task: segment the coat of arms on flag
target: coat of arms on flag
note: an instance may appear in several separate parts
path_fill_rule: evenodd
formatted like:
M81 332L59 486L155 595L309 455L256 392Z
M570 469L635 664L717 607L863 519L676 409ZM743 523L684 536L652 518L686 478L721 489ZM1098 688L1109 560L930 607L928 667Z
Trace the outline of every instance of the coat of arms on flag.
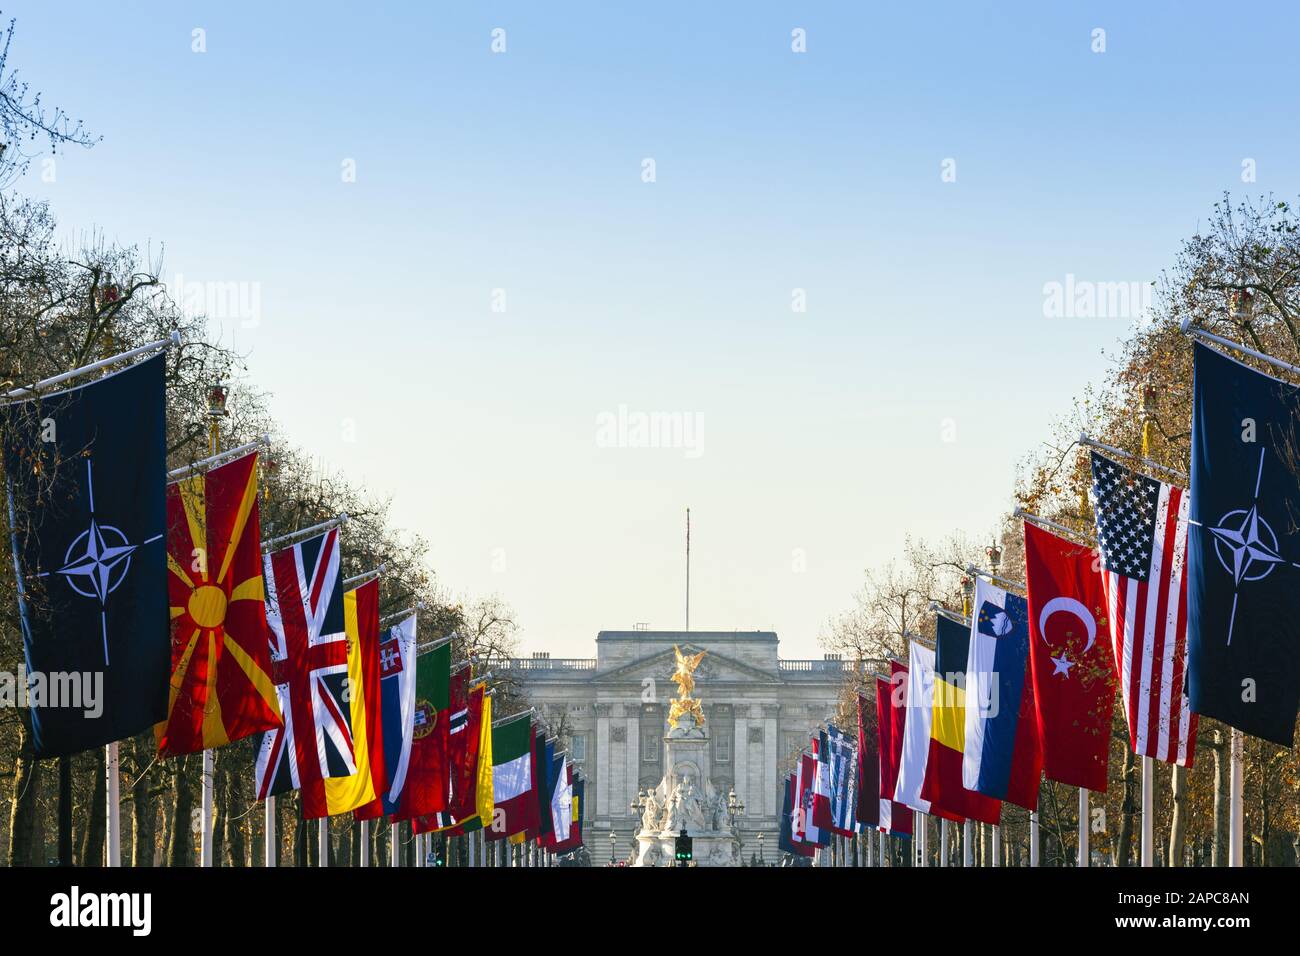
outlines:
M267 617L272 633L272 669L284 726L264 733L256 766L257 799L301 788L304 783L356 774L351 713L348 697L348 636L345 629L342 590L339 571L339 531L334 529L266 556Z
M155 727L160 754L178 755L220 746L282 725L279 704L272 679L262 571L257 486L257 457L255 452L167 487L168 540L167 556L172 638L172 666L167 720Z

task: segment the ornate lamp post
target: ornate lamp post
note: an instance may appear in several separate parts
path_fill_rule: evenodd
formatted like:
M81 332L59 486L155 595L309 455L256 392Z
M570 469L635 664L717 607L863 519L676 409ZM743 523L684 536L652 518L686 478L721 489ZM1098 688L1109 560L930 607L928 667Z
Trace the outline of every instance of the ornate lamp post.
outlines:
M612 826L609 833L610 853L611 851L610 865L614 866L616 861L615 856L615 848L617 839L617 835Z
M757 837L759 848L759 864L764 867L766 866L764 856L764 844L765 832L760 830Z
M1232 320L1242 325L1249 325L1253 318L1253 311L1254 295L1248 290L1233 290L1229 295L1229 312Z
M985 549L990 565L990 569L994 574L998 573L1002 556L1002 549L995 539L990 546Z
M737 817L744 815L745 807L743 803L737 796L733 786L729 790L727 798L727 808L730 826L736 836L738 847L738 854L743 866L743 842L740 837L740 832L736 824Z
M634 836L641 831L643 827L641 822L643 818L645 809L649 799L649 795L647 789L642 787L634 799L629 805L629 810L634 819L633 825L634 829Z

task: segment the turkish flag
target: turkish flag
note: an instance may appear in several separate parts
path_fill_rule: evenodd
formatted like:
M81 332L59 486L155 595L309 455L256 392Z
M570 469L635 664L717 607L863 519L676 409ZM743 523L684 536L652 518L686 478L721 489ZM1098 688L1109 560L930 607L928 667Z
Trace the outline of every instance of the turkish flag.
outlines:
M1107 643L1109 628L1099 560L1093 548L1066 540L1025 521L1025 552L1030 630L1030 654L1044 774L1049 779L1099 792L1106 791L1111 722L1115 696L1113 663Z

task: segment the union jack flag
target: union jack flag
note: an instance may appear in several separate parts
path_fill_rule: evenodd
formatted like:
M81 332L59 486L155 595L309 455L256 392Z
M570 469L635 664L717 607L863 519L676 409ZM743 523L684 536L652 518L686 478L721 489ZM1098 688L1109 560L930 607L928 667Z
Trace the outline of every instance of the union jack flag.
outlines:
M266 556L267 618L272 631L271 661L284 727L264 733L255 771L258 800L334 777L347 777L356 773L348 689L348 641L345 629L337 528Z
M1184 688L1187 617L1187 585L1186 568L1189 501L1186 490L1132 471L1094 451L1091 464L1103 588L1107 601L1113 653L1134 753L1187 767L1192 767L1197 724Z

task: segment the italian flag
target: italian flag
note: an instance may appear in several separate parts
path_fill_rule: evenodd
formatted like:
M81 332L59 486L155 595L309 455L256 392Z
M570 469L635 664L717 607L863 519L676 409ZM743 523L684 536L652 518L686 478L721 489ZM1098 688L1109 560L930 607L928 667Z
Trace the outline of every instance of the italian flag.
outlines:
M535 731L528 713L513 718L507 718L491 729L492 776L492 794L493 810L491 823L486 829L486 838L494 841L537 827L538 805L532 775L532 749Z

